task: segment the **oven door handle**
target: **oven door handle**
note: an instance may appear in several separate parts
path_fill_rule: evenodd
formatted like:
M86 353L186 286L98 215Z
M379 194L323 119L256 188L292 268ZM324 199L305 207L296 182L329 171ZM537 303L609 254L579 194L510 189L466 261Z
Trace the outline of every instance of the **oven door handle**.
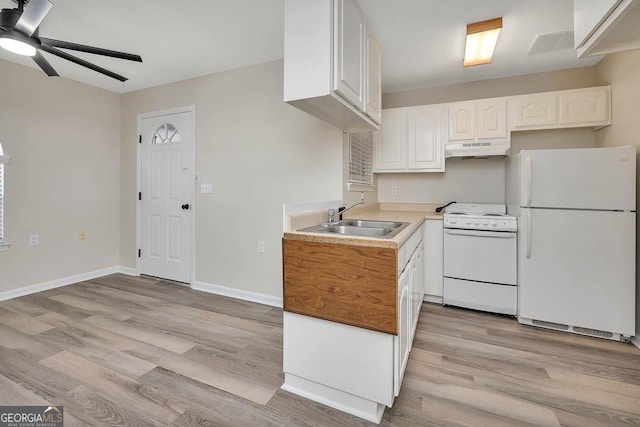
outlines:
M455 229L445 229L444 232L446 234L453 235L468 236L479 237L500 238L504 238L509 239L516 238L516 232L507 232L487 231L477 230Z

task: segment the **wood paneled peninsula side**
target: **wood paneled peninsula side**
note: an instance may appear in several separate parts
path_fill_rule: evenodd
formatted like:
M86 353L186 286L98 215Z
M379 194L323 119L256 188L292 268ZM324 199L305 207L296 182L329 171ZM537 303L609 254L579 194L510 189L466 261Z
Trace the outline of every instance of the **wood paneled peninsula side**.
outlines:
M293 231L285 233L283 239L283 298L284 302L283 327L283 369L285 376L283 389L374 422L379 422L386 407L391 407L399 391L409 355L425 289L424 254L425 219L442 219L431 210L386 210L376 208L349 214L350 219L376 220L408 223L407 227L391 238L376 238ZM308 213L306 218L288 218L290 229L298 230L326 221L326 212Z

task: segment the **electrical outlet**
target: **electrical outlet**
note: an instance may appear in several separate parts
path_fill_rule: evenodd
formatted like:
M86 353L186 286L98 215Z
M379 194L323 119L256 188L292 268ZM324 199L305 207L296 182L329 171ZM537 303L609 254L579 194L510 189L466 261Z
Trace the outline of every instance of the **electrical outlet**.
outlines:
M203 193L212 193L213 189L212 188L212 184L210 183L202 183L200 187L200 192Z
M79 240L86 240L87 238L87 232L83 230L82 229L79 233Z
M264 254L265 250L265 246L264 241L258 241L258 253L260 254Z
M32 246L37 246L38 244L38 235L36 234L34 234L29 236L29 245Z
M394 186L392 186L391 189L391 193L393 196L397 196L398 194L398 187Z

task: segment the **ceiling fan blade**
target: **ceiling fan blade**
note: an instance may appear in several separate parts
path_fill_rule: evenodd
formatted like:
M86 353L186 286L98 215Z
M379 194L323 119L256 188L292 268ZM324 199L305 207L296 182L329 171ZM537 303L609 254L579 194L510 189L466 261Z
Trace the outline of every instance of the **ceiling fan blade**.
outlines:
M115 79L124 82L128 80L127 78L110 71L79 58L62 51L50 46L42 45L41 44L40 49L44 51L62 58L68 60L77 64Z
M116 58L138 62L142 62L142 58L138 55L90 46L64 41L40 37L40 41L42 45L79 51Z
M31 37L54 5L48 0L30 0L16 24L14 28L27 36Z
M39 51L32 58L37 65L49 76L59 76L59 75L55 70Z

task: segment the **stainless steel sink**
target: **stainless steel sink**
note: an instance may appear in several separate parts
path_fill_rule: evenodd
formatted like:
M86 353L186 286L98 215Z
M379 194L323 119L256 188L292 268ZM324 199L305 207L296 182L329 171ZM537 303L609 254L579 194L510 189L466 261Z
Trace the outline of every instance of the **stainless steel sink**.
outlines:
M393 229L405 226L409 223L399 222L385 221L367 220L349 219L347 220L340 221L340 225L360 227L367 228L391 228Z
M405 222L376 221L349 219L332 224L321 224L297 230L301 232L306 232L328 234L336 234L348 236L356 236L380 238L392 238L410 224Z

